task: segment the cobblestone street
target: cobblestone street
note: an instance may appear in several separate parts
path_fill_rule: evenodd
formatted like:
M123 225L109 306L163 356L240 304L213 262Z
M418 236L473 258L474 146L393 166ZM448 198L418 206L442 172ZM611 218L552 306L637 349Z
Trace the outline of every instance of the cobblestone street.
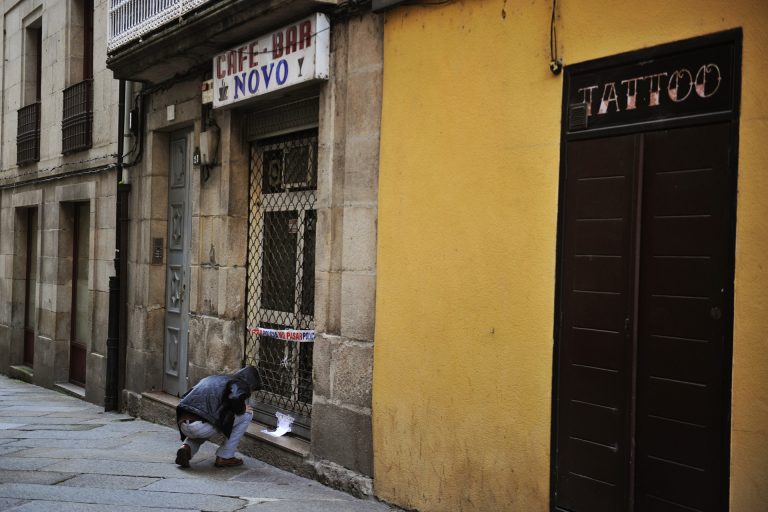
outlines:
M393 509L379 502L361 500L247 457L242 468L217 469L213 465L215 445L206 442L189 469L180 469L173 462L179 441L178 431L120 414L106 413L98 406L49 390L0 376L0 510L26 511L95 511L180 510L282 512L387 512Z

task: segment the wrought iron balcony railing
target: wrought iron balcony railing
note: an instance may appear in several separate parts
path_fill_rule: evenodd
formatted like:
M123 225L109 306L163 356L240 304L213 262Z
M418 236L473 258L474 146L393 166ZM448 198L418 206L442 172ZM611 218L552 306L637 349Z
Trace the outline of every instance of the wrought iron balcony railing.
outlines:
M192 10L213 0L110 0L108 50L110 52L132 41L139 39L144 35L182 16Z
M40 102L38 101L22 108L18 110L17 142L17 164L20 165L39 161L40 155Z
M88 79L64 89L63 96L62 141L62 153L69 153L89 148L92 144L92 80Z

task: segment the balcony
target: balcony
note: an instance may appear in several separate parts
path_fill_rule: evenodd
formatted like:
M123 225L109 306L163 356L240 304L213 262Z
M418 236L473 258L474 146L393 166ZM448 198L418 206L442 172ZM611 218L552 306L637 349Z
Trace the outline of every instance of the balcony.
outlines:
M109 29L108 52L112 52L119 47L136 40L170 22L178 20L191 11L212 0L112 0L109 10Z
M22 108L18 110L17 142L17 166L39 161L40 157L40 102L38 101Z
M63 97L62 142L62 153L65 154L90 148L92 144L92 80L88 79L73 85L64 90Z
M159 83L196 69L207 70L212 69L212 58L218 52L254 38L313 12L324 11L337 5L340 0L110 0L108 53L107 67L113 71L115 78L152 83Z

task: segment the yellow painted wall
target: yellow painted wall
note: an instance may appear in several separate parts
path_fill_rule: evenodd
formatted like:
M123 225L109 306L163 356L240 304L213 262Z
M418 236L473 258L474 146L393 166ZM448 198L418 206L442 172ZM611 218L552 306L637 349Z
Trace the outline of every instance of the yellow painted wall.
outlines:
M380 170L378 267L373 406L376 493L384 499L423 511L548 511L550 450L552 356L562 80L548 71L550 0L466 0L435 6L404 6L389 12L386 18L384 92ZM768 79L768 2L764 0L675 1L560 0L558 11L559 48L566 65L740 26L744 31L737 232L736 299L734 343L731 511L768 511L768 212L768 95L762 90Z

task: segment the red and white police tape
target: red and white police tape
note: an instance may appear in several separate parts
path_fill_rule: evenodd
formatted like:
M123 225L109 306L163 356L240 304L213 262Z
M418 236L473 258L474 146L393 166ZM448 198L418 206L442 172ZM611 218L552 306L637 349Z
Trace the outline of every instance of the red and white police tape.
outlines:
M282 340L287 340L301 342L313 342L315 339L315 331L313 330L276 329L263 328L259 327L251 327L247 329L251 334L276 338Z

